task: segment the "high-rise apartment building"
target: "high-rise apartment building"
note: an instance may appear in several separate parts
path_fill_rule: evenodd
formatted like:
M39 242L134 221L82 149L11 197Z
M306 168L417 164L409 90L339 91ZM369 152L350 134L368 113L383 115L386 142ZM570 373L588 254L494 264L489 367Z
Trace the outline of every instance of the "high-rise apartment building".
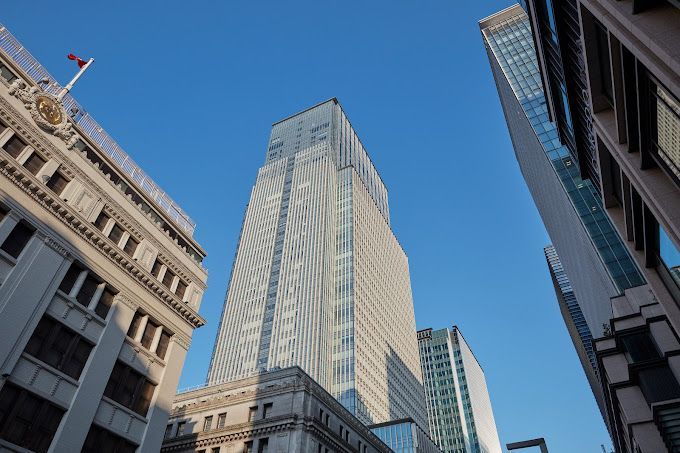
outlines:
M553 241L593 335L610 431L617 451L656 452L680 448L680 438L674 423L680 413L674 402L680 393L678 365L675 358L680 345L677 340L680 324L680 283L677 270L680 263L680 183L678 177L678 159L680 120L680 56L677 44L680 40L680 8L676 0L661 1L569 0L561 1L531 0L522 3L528 12L537 56L535 62L544 86L546 117L554 120L558 141L568 149L576 172L584 181L589 181L602 208L639 271L646 284L619 288L619 294L611 298L611 317L602 333L594 329L589 320L591 300L581 297L577 274L557 240ZM502 19L513 13L505 11L495 17ZM513 57L524 59L518 50ZM508 123L513 115L506 110ZM565 226L573 223L562 217Z
M544 248L544 251L555 291L559 308L594 396L601 412L605 414L604 398L600 382L596 356L594 351L592 335L577 300L572 287L554 247L551 245Z
M19 42L0 24L0 333L0 451L98 452L102 450L122 452L159 452L163 432L193 330L205 322L197 313L208 276L201 263L205 253L192 237L195 224L130 158L70 94L58 98L62 88Z
M332 99L273 124L264 165L259 170L246 213L208 376L208 383L213 384L251 376L261 371L299 365L365 424L378 423L411 416L420 426L427 427L407 256L391 230L386 188L362 144L336 99Z
M426 329L418 331L418 337L421 365L425 389L430 436L437 445L446 453L501 453L501 447L497 432L489 395L483 370L457 327L453 326L452 330L447 328L438 330Z

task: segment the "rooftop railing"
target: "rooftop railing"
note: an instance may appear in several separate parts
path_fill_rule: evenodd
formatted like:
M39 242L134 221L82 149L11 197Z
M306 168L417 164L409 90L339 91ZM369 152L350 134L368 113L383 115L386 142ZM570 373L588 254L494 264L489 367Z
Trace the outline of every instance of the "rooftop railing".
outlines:
M191 236L195 230L196 224L130 157L116 142L70 94L66 94L63 98L62 103L74 124L78 126L81 132L100 147L111 159L118 169L130 177L150 198L156 202L177 225ZM52 94L56 95L62 90L61 86L47 71L20 43L7 29L4 25L0 24L0 50L28 75L33 82L42 86L44 90Z

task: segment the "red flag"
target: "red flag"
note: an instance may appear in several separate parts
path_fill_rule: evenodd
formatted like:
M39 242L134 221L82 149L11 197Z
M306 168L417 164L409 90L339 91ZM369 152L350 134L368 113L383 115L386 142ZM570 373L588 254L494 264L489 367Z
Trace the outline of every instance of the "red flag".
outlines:
M87 64L87 61L85 61L82 59L78 57L73 54L68 54L67 58L70 60L75 60L80 68L81 68Z

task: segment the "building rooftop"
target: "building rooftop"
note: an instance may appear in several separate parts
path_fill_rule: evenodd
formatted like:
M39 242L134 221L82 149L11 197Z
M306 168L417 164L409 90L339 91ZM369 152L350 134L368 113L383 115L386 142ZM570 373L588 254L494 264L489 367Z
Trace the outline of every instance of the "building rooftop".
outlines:
M66 94L62 101L65 111L69 112L70 120L77 131L99 147L108 156L115 167L128 177L136 185L184 232L191 238L196 226L195 222L144 172L120 146L70 94ZM0 23L0 51L12 61L30 78L29 82L42 86L47 93L57 95L63 88L47 71L7 29L4 25Z

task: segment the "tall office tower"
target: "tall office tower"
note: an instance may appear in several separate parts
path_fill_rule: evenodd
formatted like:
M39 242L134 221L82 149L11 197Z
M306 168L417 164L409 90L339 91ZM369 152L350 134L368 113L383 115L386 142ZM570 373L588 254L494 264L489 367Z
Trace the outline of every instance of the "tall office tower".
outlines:
M601 413L605 413L604 397L600 382L596 356L592 344L593 338L564 269L554 247L551 245L544 248L544 251L553 283L560 311L577 353Z
M430 436L443 451L449 453L501 453L501 448L483 370L457 327L453 326L451 330L447 328L438 330L426 329L418 331L418 337L421 365L425 389Z
M158 451L193 329L205 323L197 313L208 276L201 263L205 253L192 237L195 224L132 160L69 93L59 100L60 86L14 37L0 24L0 333L0 450L45 452Z
M598 197L647 283L612 299L613 317L608 338L596 338L595 344L614 443L617 451L660 451L680 448L680 439L673 422L680 414L672 400L680 394L678 367L674 357L679 348L676 340L680 331L680 214L680 52L680 5L677 0L657 1L574 0L562 1L531 0L526 2L538 55L538 65L546 90L548 113L557 123L560 140L572 150L580 174L598 188ZM628 364L629 373L618 373L623 364ZM641 367L640 362L654 363L654 367ZM574 284L566 262L565 270Z
M208 377L211 384L252 376L261 370L299 365L364 423L376 423L411 416L422 426L426 426L426 420L407 257L391 230L386 188L337 100L332 99L273 124L264 166L260 168L246 213Z

